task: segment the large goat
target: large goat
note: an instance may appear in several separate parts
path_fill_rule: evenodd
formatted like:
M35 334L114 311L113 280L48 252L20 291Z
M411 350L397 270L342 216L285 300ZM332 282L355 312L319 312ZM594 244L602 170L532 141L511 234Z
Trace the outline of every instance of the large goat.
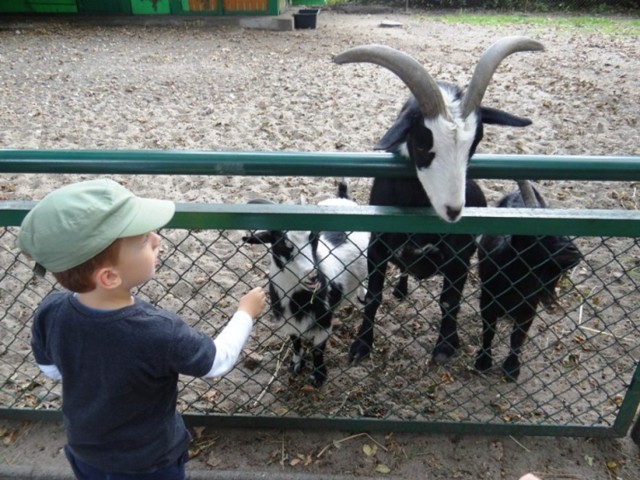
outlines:
M303 340L309 340L312 346L313 369L310 378L313 385L318 389L327 379L327 370L324 359L326 343L331 334L333 314L345 298L363 303L364 293L358 298L358 292L363 292L367 270L366 253L369 237L369 232L336 232L284 231L271 230L256 232L242 238L246 243L269 245L271 255L269 277L269 290L276 331L290 337L293 345L293 355L290 368L294 374L300 374L304 366ZM322 201L317 205L334 206L352 206L357 204L347 198L346 185L340 184L338 197Z
M530 120L480 105L489 82L495 70L505 57L517 51L542 50L542 44L523 37L508 37L498 41L483 54L474 71L470 84L464 94L457 86L443 82L437 83L419 63L408 55L386 46L374 45L353 48L335 57L335 63L370 62L392 70L407 86L412 95L402 108L396 121L374 148L407 156L415 168L416 176L408 179L375 178L370 194L370 204L409 207L432 206L438 216L450 223L459 219L464 206L486 207L484 195L476 183L466 178L467 165L483 135L483 123L522 127L531 124ZM369 280L363 322L348 355L353 362L368 355L372 347L374 319L381 302L385 274L389 260L403 271L422 279L437 274L443 275L443 286L439 302L442 315L439 337L432 353L432 359L440 364L449 359L459 348L456 320L471 258L477 247L472 235L405 234L399 233L373 233L371 237L367 254Z
M556 300L556 287L563 274L578 264L582 257L580 252L570 239L563 236L499 235L483 235L479 243L479 273L481 281L481 291L480 304L482 320L482 345L476 355L475 368L480 371L487 371L493 364L491 348L498 318L508 316L513 320L509 353L502 366L504 377L511 381L516 381L520 373L519 354L540 302L551 303ZM510 193L502 198L497 206L502 208L546 207L546 203L538 191L526 181L519 182L520 191Z

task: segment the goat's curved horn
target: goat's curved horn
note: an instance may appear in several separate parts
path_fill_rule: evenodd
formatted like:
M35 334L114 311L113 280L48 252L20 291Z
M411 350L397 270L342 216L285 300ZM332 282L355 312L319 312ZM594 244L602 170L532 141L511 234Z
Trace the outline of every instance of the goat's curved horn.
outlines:
M526 207L531 208L545 207L547 205L539 205L538 201L532 186L528 180L518 180L517 183L521 193L522 198Z
M475 69L471 80L462 100L462 106L463 118L465 118L472 112L479 107L481 103L488 85L494 72L502 60L513 53L521 51L537 51L544 50L544 46L538 42L528 38L520 36L502 38L488 48L480 59Z
M439 115L446 115L447 111L439 88L435 81L420 63L405 53L384 45L365 45L348 50L334 57L334 62L338 64L366 62L376 64L386 68L396 74L406 85L417 100L421 111L426 118L433 118Z

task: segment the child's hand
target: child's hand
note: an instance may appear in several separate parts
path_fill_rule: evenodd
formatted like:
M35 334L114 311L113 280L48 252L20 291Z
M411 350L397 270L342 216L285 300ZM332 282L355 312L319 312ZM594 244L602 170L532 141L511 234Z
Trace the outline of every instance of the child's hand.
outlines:
M249 314L254 320L262 312L266 304L266 297L264 289L261 287L256 287L241 298L238 305L238 311L243 311Z

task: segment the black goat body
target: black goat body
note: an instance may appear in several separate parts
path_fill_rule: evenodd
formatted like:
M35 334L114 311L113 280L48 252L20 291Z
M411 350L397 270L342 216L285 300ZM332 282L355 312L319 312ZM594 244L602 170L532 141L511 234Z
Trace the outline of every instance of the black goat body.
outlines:
M475 368L480 371L487 371L492 365L491 343L494 337L498 318L508 316L514 321L510 342L510 352L503 364L503 373L509 381L516 381L520 373L520 363L519 356L521 349L534 318L540 301L546 304L556 301L556 287L561 277L580 262L582 256L578 249L570 239L564 236L492 235L484 235L480 241L478 253L481 284L480 306L482 319L482 346L476 354ZM498 207L507 208L521 208L525 206L519 191L508 194L499 202ZM533 189L539 204L545 205L538 191Z
M495 124L521 127L531 124L530 120L512 115L500 110L483 107L481 103L492 76L503 59L516 52L543 50L541 43L524 37L505 37L492 44L480 58L465 92L455 85L436 81L415 59L404 53L384 45L366 45L349 49L333 58L336 63L371 63L384 67L397 75L411 91L411 97L404 104L396 120L374 148L406 156L415 170L415 177L407 179L375 178L370 195L370 204L378 206L431 207L442 220L452 223L460 219L464 207L486 207L486 201L479 185L467 179L468 163L483 136L483 124ZM443 286L439 302L442 315L439 337L432 353L432 359L440 364L456 353L459 344L456 321L471 258L477 247L473 235L453 234L432 234L372 233L367 253L369 279L363 321L350 350L351 362L367 356L372 348L374 320L382 298L382 292L388 261L398 265L404 273L395 294L406 295L406 274L422 278L437 274L443 275Z
M456 353L459 346L456 320L472 257L477 247L474 236L466 234L434 234L372 233L367 254L369 280L363 322L360 327L356 340L352 343L349 357L351 361L357 361L370 353L374 338L373 329L375 316L382 300L382 292L388 261L397 265L403 273L394 291L395 297L404 297L407 293L407 274L423 279L438 274L443 275L443 285L439 301L442 317L438 340L432 352L432 358L437 363L443 363ZM433 133L424 126L424 121L415 99L409 99L403 107L397 120L377 145L376 149L387 149L393 153L406 148L417 171L429 171L430 152L433 148ZM409 179L383 178L374 178L369 201L370 205L409 207L430 207L431 202L418 176ZM483 108L478 110L480 118L467 160L472 156L483 135L483 122L517 127L529 125L531 121L494 109ZM486 207L487 203L481 188L473 180L467 179L465 191L465 207ZM453 96L459 98L460 92ZM451 90L455 87L446 85Z

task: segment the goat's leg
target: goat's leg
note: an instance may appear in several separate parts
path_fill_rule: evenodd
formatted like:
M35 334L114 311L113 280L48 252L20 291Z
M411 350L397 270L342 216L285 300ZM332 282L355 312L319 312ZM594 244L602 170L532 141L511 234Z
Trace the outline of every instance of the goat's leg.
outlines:
M351 345L349 355L349 362L354 363L369 355L373 344L374 334L373 330L374 326L374 319L381 302L385 276L387 267L387 262L382 255L370 247L368 250L368 256L367 260L369 276L367 291L365 299L364 316L356 338Z
M458 350L460 343L457 331L457 325L456 320L460 307L462 292L468 275L469 263L459 259L450 261L451 264L443 274L443 287L439 302L442 316L441 325L437 342L432 354L432 360L436 363L441 364L447 362Z
M393 294L395 298L402 299L406 298L408 291L408 274L402 273L399 278L393 290Z
M492 342L496 333L497 315L488 313L486 309L482 309L482 345L476 354L475 366L476 370L483 372L489 369L493 365L492 354Z
M304 356L302 350L302 340L300 336L292 335L290 337L292 342L293 348L293 352L292 359L290 365L290 369L293 374L298 375L301 373L304 367Z
M514 319L514 324L511 335L510 342L510 351L503 365L503 372L507 380L516 382L520 374L520 366L519 355L521 352L522 346L527 336L528 331L533 321L535 315L535 311L528 313L525 319Z
M319 388L323 385L327 378L327 369L324 360L324 355L326 344L326 340L319 344L312 347L313 366L313 370L310 379L312 384L315 388Z

